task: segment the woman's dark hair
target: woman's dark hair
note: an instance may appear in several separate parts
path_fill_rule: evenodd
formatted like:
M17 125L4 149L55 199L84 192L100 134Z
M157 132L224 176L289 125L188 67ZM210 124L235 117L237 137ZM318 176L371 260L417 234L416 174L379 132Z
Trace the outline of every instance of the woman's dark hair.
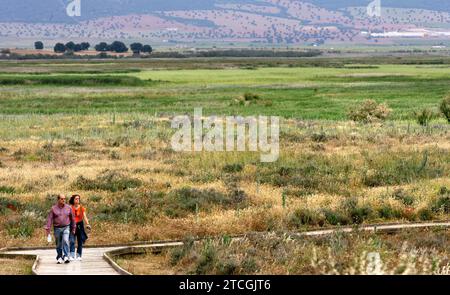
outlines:
M69 201L70 206L71 205L74 205L74 201L76 197L79 197L81 202L81 196L79 195L72 195Z

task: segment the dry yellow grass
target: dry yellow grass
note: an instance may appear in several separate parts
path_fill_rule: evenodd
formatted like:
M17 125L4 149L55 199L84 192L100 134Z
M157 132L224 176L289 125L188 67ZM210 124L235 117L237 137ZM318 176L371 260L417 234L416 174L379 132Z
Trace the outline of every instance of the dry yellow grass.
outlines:
M225 238L218 238L191 243L187 241L183 247L165 250L159 254L149 253L138 255L118 257L116 260L122 267L135 274L146 275L163 274L213 274L230 275L269 274L273 275L306 274L348 275L385 274L405 275L420 274L444 274L450 262L450 258L447 245L450 231L443 229L434 230L406 230L395 234L371 233L354 233L350 234L338 233L330 236L311 238L300 238L284 234L271 233L261 234L251 234L240 240L230 240Z
M4 118L0 121L0 131L5 139L0 144L0 186L14 187L13 194L1 194L5 198L27 204L34 202L45 204L48 196L59 193L71 194L80 193L94 225L89 244L122 243L139 240L177 239L189 236L211 236L225 234L238 234L254 231L281 230L287 228L290 217L295 211L302 208L314 211L338 209L349 196L320 189L297 196L293 195L288 191L299 189L295 185L277 186L269 182L257 181L266 167L259 167L256 162L258 154L242 153L174 153L169 151L170 130L166 121L147 117L143 115L116 115L114 123L110 115L87 115L15 116ZM296 160L309 156L318 157L339 157L353 161L355 167L367 165L366 154L385 153L389 161L389 154L402 153L420 158L425 150L438 149L444 158L450 154L449 135L448 128L409 132L406 123L399 122L388 125L360 125L348 122L300 122L289 120L283 122L281 142L281 166L286 165L296 166ZM122 222L102 219L90 209L95 206L108 206L113 204L121 194L102 190L83 190L73 186L79 176L94 180L106 170L120 172L125 176L139 179L143 185L134 191L141 193L156 192L169 193L185 187L191 187L201 190L212 189L226 194L228 188L224 180L223 165L242 162L244 170L237 174L239 188L247 194L246 206L238 209L215 206L200 209L198 213L176 218L168 217L162 212L143 223ZM450 187L449 171L443 171L440 177L415 179L411 181L392 185L378 185L370 188L361 183L361 176L356 171L349 176L348 185L339 189L358 196L360 203L375 208L387 204L399 210L411 210L390 196L395 190L404 189L414 200L414 212L426 207L435 197L440 187ZM0 247L9 246L46 245L45 237L42 229L44 216L40 216L35 230L30 237L13 237L5 226L0 226ZM0 215L2 225L6 224L19 213L10 212ZM368 222L408 221L407 215L400 218L373 219ZM447 214L436 214L433 219L446 219ZM316 134L325 133L325 139L315 139ZM123 127L134 122L141 122L135 127ZM287 190L287 197L283 206L282 196ZM98 204L90 199L95 197L101 198ZM15 121L16 125L7 124L8 120ZM439 163L443 167L449 167L447 163ZM140 127L142 123L151 127Z
M31 269L32 266L34 261L29 259L15 258L0 258L0 275L30 275L32 274Z

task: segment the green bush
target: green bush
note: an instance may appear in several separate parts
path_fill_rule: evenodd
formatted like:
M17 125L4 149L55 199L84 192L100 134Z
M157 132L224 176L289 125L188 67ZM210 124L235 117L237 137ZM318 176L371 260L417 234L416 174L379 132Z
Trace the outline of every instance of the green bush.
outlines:
M10 186L0 186L0 193L13 194L15 193L15 188Z
M111 220L122 223L134 223L139 224L143 223L147 221L149 215L154 212L150 209L150 205L148 201L142 194L136 193L132 191L129 191L124 194L118 197L111 200L108 205L101 205L96 208L98 212L97 217L102 220Z
M259 100L260 98L261 97L257 94L251 93L245 93L243 96L244 100L247 101Z
M250 93L245 93L241 96L240 96L234 100L235 103L239 105L243 105L247 106L257 102L261 100L260 96L258 94Z
M311 140L315 142L319 142L321 143L326 142L329 138L326 133L322 131L323 132L313 133L311 136Z
M224 178L224 185L226 186L227 190L227 195L230 199L233 204L245 205L245 201L247 200L247 194L240 187L239 181L240 182L239 178L233 175Z
M437 198L434 202L431 207L431 210L436 213L441 212L446 214L450 213L450 196L448 195L446 196L441 196Z
M244 168L244 166L243 165L239 163L234 163L236 164L228 164L223 167L223 171L226 173L234 173L241 172Z
M433 219L433 212L428 208L421 208L417 213L418 216L421 221L428 221Z
M346 225L351 223L351 221L349 217L342 213L337 211L329 210L324 210L325 219L329 225Z
M184 217L188 214L194 213L198 210L209 210L213 205L217 205L223 208L229 208L233 203L232 199L226 195L213 189L200 190L188 187L185 187L171 192L166 198L160 200L160 205L163 209L166 215L173 217Z
M353 223L358 224L360 224L369 219L373 217L374 217L374 212L372 208L370 206L366 205L359 205L358 200L355 198L348 198L350 199L346 199L343 203L342 206L344 210L350 217Z
M228 257L224 259L217 262L216 270L215 274L218 275L235 275L239 268L239 264L236 258L230 257Z
M324 220L322 216L317 212L307 209L297 209L290 215L289 219L289 223L290 225L298 228L306 225L317 226L317 225L322 226L324 225Z
M183 243L183 247L177 247L173 249L169 252L170 258L170 264L173 266L177 265L182 259L192 251L194 245L194 241L195 240L190 237L188 237Z
M441 101L440 110L441 112L450 124L450 96L446 96L448 97L444 98L442 102Z
M100 202L102 199L102 197L98 195L93 195L89 197L89 201L95 203Z
M401 211L398 210L389 205L386 204L377 209L378 214L380 218L387 219L400 218L402 214Z
M350 109L347 114L348 118L353 121L357 122L368 123L372 123L384 121L389 117L392 111L387 105L383 104L379 104L375 101L371 99L366 100L359 105Z
M415 201L414 197L413 197L408 194L402 189L396 189L393 194L393 198L402 202L403 205L407 206L411 206L413 205Z
M431 210L436 213L440 212L447 213L445 214L450 213L450 191L447 187L443 186L439 190L437 199L431 204Z
M217 259L217 252L212 242L213 241L207 240L204 245L204 247L198 260L195 269L195 273L198 275L204 275L210 273L211 273L214 268L214 265Z
M382 152L378 152L365 156L366 160L367 170L363 172L363 183L369 187L375 187L389 185L397 185L405 183L409 183L417 179L427 179L445 176L446 164L448 160L448 155L437 149L433 149L423 153L413 152L394 152L387 154Z
M6 198L0 196L0 214L3 214L7 212L7 210L9 210L16 211L22 207L22 205L19 201Z
M113 192L123 191L129 189L140 187L142 185L142 181L138 179L125 176L119 172L107 170L93 180L80 176L74 181L73 187L83 190L103 190Z

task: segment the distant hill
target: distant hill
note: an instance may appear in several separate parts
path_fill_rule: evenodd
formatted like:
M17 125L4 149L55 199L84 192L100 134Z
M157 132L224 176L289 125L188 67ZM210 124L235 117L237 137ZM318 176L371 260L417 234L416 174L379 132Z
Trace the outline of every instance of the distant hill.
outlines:
M151 41L192 43L201 41L214 42L252 42L268 44L282 43L295 44L354 43L388 43L395 39L421 39L434 44L440 40L450 40L450 2L433 0L382 0L382 17L368 17L366 10L369 0L243 0L82 0L81 17L67 17L65 7L72 0L17 0L2 4L0 12L0 40L29 39L37 38L47 40L65 40L70 38L92 40L106 39L135 40L143 39Z
M450 1L430 0L382 0L382 5L386 7L401 8L407 8L424 9L438 11L450 12ZM328 0L306 0L303 2L308 2L325 8L332 9L337 9L350 7L355 6L363 6L367 5L371 1L365 0L338 0L334 1Z
M265 1L255 0L191 0L187 1L183 0L81 0L82 4L82 13L81 20L85 20L108 16L112 16L125 15L137 13L151 13L155 11L186 10L212 9L218 4L245 4L264 5ZM65 5L72 0L23 0L7 1L3 0L0 11L0 22L69 22L74 21L65 14ZM425 9L444 12L450 12L450 1L434 0L381 0L384 7ZM304 0L303 2L308 2L321 7L333 10L357 6L366 6L371 0ZM290 0L290 2L301 2L295 0Z
M83 20L95 19L100 17L111 16L124 15L136 13L150 13L154 11L167 10L189 10L214 8L214 1L206 0L191 0L187 1L179 0L81 0L82 14L80 19ZM73 22L73 19L67 16L65 9L67 4L71 2L70 0L15 0L2 4L2 8L0 11L0 22L32 22L36 23L49 22Z

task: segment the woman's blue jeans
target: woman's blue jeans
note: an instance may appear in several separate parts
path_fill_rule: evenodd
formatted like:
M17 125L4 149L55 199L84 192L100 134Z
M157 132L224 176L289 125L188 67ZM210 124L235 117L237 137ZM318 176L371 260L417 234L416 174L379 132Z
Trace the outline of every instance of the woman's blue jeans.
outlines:
M83 244L80 227L77 223L77 228L75 234L70 233L70 253L71 257L75 258L75 240L77 243L77 253L78 257L81 257L82 255ZM83 224L80 225L83 226Z

